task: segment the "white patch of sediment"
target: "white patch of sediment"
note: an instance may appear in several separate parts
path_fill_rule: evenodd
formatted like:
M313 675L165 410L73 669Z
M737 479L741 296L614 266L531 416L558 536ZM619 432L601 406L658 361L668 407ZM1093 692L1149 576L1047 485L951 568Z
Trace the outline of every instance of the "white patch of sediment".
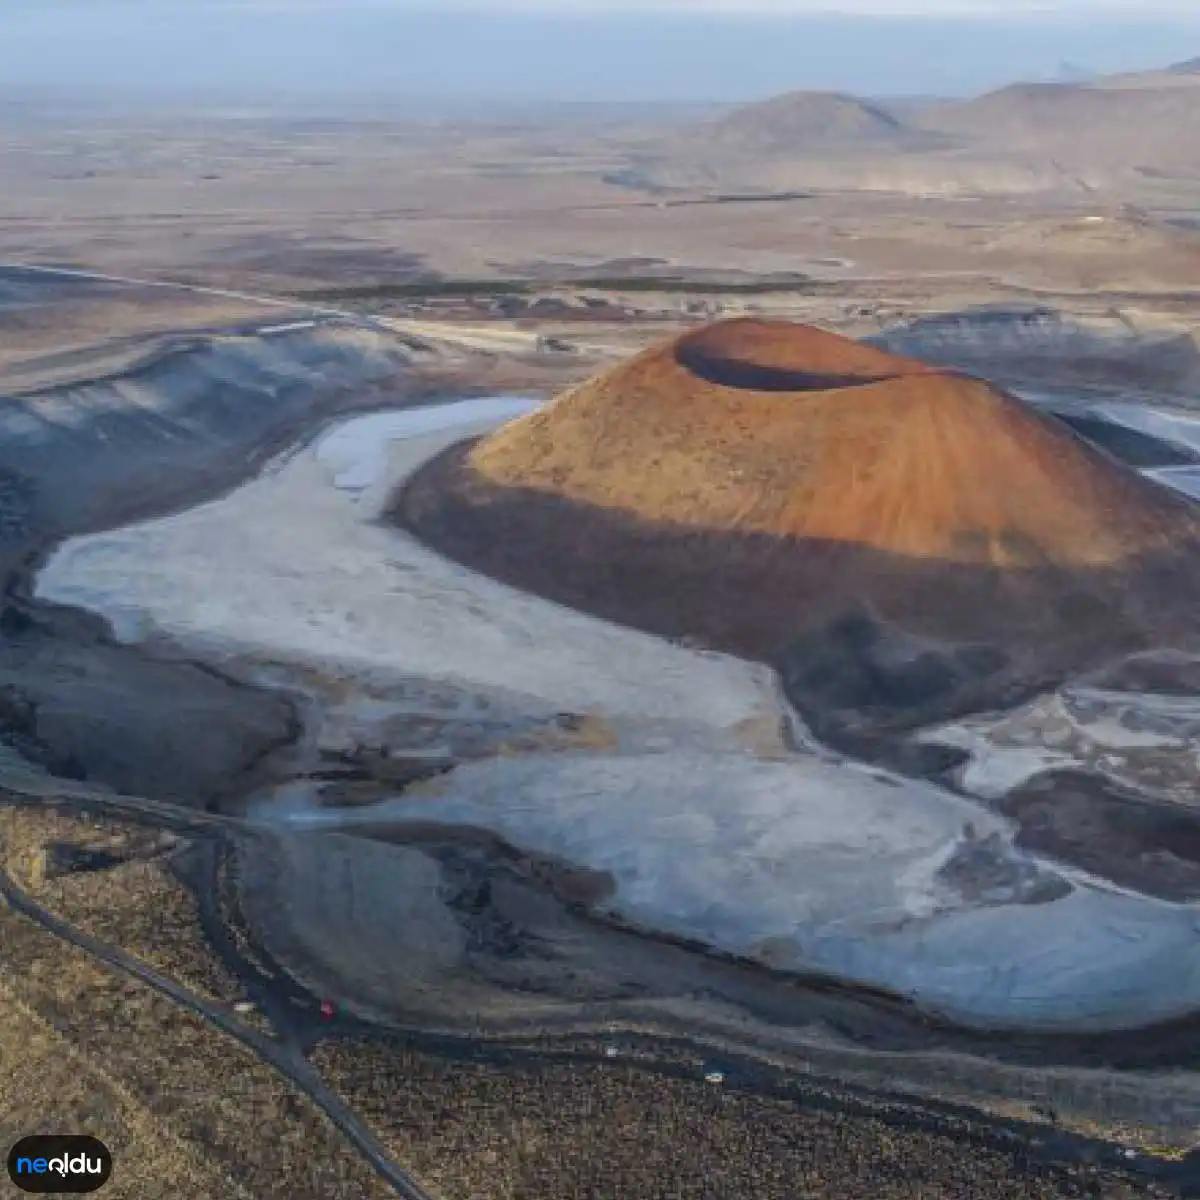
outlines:
M490 410L477 401L350 420L279 467L225 497L182 514L68 542L50 559L37 580L38 597L92 609L110 619L118 637L135 641L158 635L211 657L239 655L309 662L342 675L391 668L398 672L526 697L540 708L664 719L723 727L779 711L770 670L732 658L690 651L518 592L449 561L377 519L392 488L433 454L467 436L485 432L523 405L514 398L494 398Z
M877 781L810 758L773 764L735 755L666 753L645 756L581 755L493 760L460 768L418 796L400 797L368 810L322 811L294 796L272 819L307 830L412 821L487 828L523 849L612 874L617 891L602 907L634 925L700 941L728 953L768 958L774 968L820 972L897 991L958 1021L986 1026L1050 1030L1128 1028L1186 1013L1200 1004L1200 910L1081 886L1040 902L1014 883L973 890L955 883L941 868L965 843L992 844L1017 877L1053 883L1057 874L1013 849L1005 821L931 785Z
M1136 405L1120 403L1107 403L1096 407L1097 415L1131 429L1185 448L1200 451L1200 417L1143 405Z
M1146 476L1177 491L1194 499L1200 500L1200 467L1190 466L1186 467L1152 468L1142 471Z
M1200 762L1200 698L1113 691L1073 684L1008 712L981 715L922 732L921 741L961 748L972 756L958 771L958 784L969 794L994 801L1047 770L1062 769L1093 771L1115 780L1188 805L1196 804L1197 766Z
M990 800L1002 798L1010 791L1045 771L1060 767L1077 767L1082 765L1080 759L1040 747L998 745L989 740L982 730L962 724L954 724L941 727L921 735L919 741L965 750L972 757L958 771L958 784L971 795Z
M320 440L315 450L318 461L336 471L334 482L338 488L361 492L378 483L387 473L390 443L479 422L500 422L527 413L538 407L538 402L522 397L496 396L458 402L452 405L425 407L403 411L384 411L342 423Z

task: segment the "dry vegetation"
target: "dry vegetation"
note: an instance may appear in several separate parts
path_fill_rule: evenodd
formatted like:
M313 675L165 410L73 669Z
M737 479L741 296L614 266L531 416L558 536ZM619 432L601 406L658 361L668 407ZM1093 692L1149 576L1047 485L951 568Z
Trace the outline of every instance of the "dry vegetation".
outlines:
M205 1152L174 1133L169 1124L155 1116L118 1078L105 1070L103 1064L18 996L7 980L0 978L0 998L5 1014L0 1043L0 1141L7 1145L28 1134L84 1131L101 1139L113 1153L116 1171L104 1194L123 1200L139 1200L168 1192L181 1200L207 1200L218 1196L236 1200L251 1200L252 1195L217 1163L209 1161Z
M6 907L0 910L0 988L8 1002L1 1032L4 1091L23 1100L3 1107L23 1133L49 1124L58 1112L92 1132L109 1131L118 1155L113 1184L124 1195L353 1198L391 1195L311 1102L249 1051L159 993L94 961L85 953L57 939ZM229 986L188 923L185 904L153 872L103 888L92 884L70 894L79 881L39 888L39 899L55 910L54 892L72 917L198 990L218 995ZM0 809L10 871L37 887L43 860L38 837L90 839L96 832L95 823ZM59 1091L60 1075L39 1073L39 1063L68 1070L75 1083ZM118 907L112 915L94 909L106 896ZM167 924L154 930L159 913Z
M1028 1161L1021 1145L964 1122L911 1123L885 1107L861 1112L819 1089L791 1099L763 1097L704 1081L698 1063L678 1076L625 1064L531 1061L524 1065L453 1061L399 1047L331 1044L321 1047L317 1058L327 1078L378 1127L395 1156L412 1163L449 1200L486 1196L504 1200L533 1196L595 1198L619 1195L634 1200L692 1196L789 1200L865 1196L910 1200L963 1194L1019 1199L1101 1195L1111 1199L1167 1194L1093 1171L1041 1167Z
M241 998L244 991L205 944L193 898L170 870L168 855L179 839L99 818L82 819L50 808L10 807L0 809L0 845L5 846L11 875L45 907L80 931L122 948L156 970L201 995L218 1002L231 1003ZM130 859L106 869L57 873L49 870L52 844L89 849Z

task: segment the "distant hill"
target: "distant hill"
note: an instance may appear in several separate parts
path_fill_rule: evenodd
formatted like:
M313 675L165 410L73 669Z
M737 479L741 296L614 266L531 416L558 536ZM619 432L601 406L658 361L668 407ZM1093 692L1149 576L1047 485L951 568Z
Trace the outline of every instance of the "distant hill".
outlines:
M1163 97L1154 89L1112 90L1090 84L1038 82L1013 84L966 101L953 101L922 111L919 121L927 129L997 141L1026 143L1052 138L1065 132L1084 132L1086 126L1104 121L1104 132L1111 132L1115 121L1124 125L1151 115L1162 115L1177 104L1173 96Z
M938 147L944 138L914 127L908 118L911 106L872 101L843 93L798 91L734 109L716 119L669 131L639 147L632 168L624 174L624 181L653 189L703 189L715 191L778 192L807 187L854 188L861 183L871 187L894 178L904 191L904 177L879 166L904 161L909 156ZM930 178L918 172L913 190L928 190Z
M1165 73L1154 75L1111 77L1084 84L1054 83L1025 83L1012 85L971 100L948 103L923 110L913 121L928 131L956 137L966 144L1041 156L1060 162L1117 170L1199 168L1200 144L1193 131L1200 126L1200 87L1159 84Z
M912 133L896 115L871 102L841 93L797 91L743 107L717 120L691 130L692 137L703 140L711 149L747 154L795 153L812 146L893 145L912 139Z
M1055 82L1022 82L967 100L881 101L835 92L797 91L741 107L682 129L663 127L631 149L629 167L619 173L620 182L653 190L766 193L802 190L866 190L949 195L1054 193L1104 195L1138 201L1183 182L1200 181L1200 58L1157 71L1094 77L1086 69L1063 63Z

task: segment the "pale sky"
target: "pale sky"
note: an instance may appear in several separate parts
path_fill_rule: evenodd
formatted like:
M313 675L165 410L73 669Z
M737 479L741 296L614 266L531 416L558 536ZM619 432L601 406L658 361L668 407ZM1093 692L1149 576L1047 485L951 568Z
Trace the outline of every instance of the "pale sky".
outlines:
M27 88L99 93L196 94L229 99L302 94L318 103L325 97L506 99L736 101L802 88L846 90L869 95L977 92L1018 79L1051 78L1064 61L1098 71L1137 70L1200 56L1200 0L0 0L0 95Z
M864 14L914 16L1000 16L1015 14L1098 16L1151 14L1183 18L1196 17L1196 0L7 0L0 8L11 10L24 8L42 11L97 7L113 9L143 6L183 9L214 8L294 12L305 9L335 12L349 8L396 12L466 10L489 13L605 13L686 14L703 12L736 15L799 16Z

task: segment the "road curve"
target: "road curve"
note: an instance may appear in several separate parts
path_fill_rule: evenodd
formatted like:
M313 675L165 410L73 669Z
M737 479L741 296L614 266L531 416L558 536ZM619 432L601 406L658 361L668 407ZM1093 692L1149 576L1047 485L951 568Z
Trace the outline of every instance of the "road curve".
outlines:
M0 271L25 272L44 276L174 290L288 310L302 316L347 321L382 333L420 338L492 353L528 353L536 350L540 339L536 332L503 328L479 328L446 322L380 316L286 297L270 296L177 281L141 278L76 269L52 267L13 261L0 262ZM605 348L577 343L572 338L572 342L580 352L603 354Z
M193 993L124 952L75 929L39 905L0 868L0 896L13 909L57 937L81 949L107 965L150 986L249 1048L260 1060L275 1068L320 1108L358 1152L403 1200L434 1200L407 1171L394 1163L364 1123L327 1085L310 1063L297 1053L289 1052L272 1040L230 1016L218 1006Z
M528 351L537 345L537 334L518 330L472 329L449 323L381 317L336 307L283 297L261 295L191 283L117 275L78 269L52 267L20 262L0 262L0 271L20 272L46 276L172 290L288 310L308 317L340 319L388 333L405 334L490 350Z
M0 262L0 269L57 277L177 290L235 300L332 316L354 316L358 314L326 306L314 306L297 300L251 294L239 291L171 281L141 278L76 269L55 267L19 262Z

